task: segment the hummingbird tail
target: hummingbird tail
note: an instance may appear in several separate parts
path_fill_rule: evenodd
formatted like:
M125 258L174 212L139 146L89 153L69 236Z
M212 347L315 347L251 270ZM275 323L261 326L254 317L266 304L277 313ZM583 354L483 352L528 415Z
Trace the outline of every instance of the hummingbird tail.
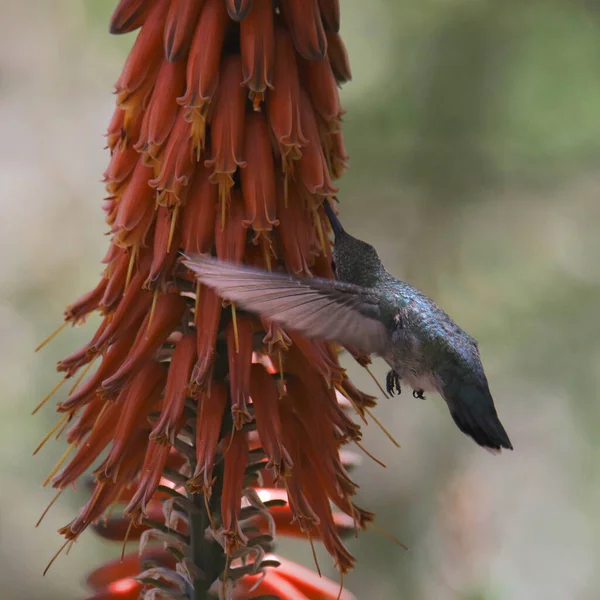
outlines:
M512 451L513 447L505 430L498 417L490 394L481 391L474 387L461 390L460 396L448 402L451 414L456 424L461 431L474 439L477 444L489 450L498 452L504 448Z
M339 219L335 213L328 199L326 197L323 203L324 208L331 225L333 231L336 236L344 232L344 230Z

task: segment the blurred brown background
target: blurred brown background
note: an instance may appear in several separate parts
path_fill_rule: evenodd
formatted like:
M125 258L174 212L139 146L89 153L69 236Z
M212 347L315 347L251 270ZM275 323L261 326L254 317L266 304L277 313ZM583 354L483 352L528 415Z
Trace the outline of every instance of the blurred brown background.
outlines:
M403 445L399 451L373 426L368 430L365 445L389 466L384 470L367 459L355 476L361 486L359 504L378 512L378 523L411 547L407 553L372 531L349 543L360 563L345 583L360 598L427 600L590 600L598 598L600 534L599 404L600 324L600 7L584 0L342 0L342 32L350 53L355 80L344 88L345 134L352 165L341 184L342 215L348 230L376 245L390 271L426 291L478 340L499 411L516 451L494 458L459 433L438 396L419 402L408 393L382 402L377 413ZM110 38L106 28L115 0L0 0L0 183L2 260L0 264L0 370L3 394L0 427L0 594L5 600L39 598L68 600L81 597L84 573L116 550L88 534L42 578L41 571L61 542L55 531L73 517L85 496L83 491L65 493L37 531L32 527L54 492L39 485L65 448L54 441L35 459L30 453L56 419L50 405L33 418L28 413L58 379L55 362L88 339L94 325L67 331L37 356L32 348L60 323L63 307L96 283L107 242L100 204L104 189L99 181L108 159L102 136L113 107L112 88L134 36ZM282 545L286 554L311 564L309 548L304 544ZM377 393L369 377L352 365L353 378L364 390ZM386 366L378 360L374 370L383 382ZM331 576L330 560L321 552L321 562Z

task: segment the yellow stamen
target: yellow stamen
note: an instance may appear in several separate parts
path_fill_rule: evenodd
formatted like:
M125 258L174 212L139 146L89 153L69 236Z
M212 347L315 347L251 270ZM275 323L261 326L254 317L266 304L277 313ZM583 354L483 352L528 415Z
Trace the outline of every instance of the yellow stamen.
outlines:
M52 436L59 428L69 417L69 413L65 413L61 418L56 424L46 435L36 448L33 453L34 457L39 451Z
M239 354L239 336L236 311L236 306L234 302L231 303L232 318L233 330L234 334L235 352Z
M159 294L159 290L157 287L154 292L148 323L146 331L146 338L148 338L155 313L158 295Z
M134 523L133 519L130 519L130 523L129 523L123 543L122 547L121 556L121 562L123 562L125 554L126 546L132 527Z
M60 489L45 509L39 519L35 525L36 528L40 525L42 521L53 505L58 499L63 492L65 488L61 489Z
M334 382L334 386L351 404L358 415L363 421L367 425L369 425L364 415L364 413L357 405L344 389L338 381Z
M42 487L45 487L57 473L67 459L71 451L75 448L76 444L72 442L69 446L61 458L52 470L44 482L43 481Z
M194 313L196 317L198 315L199 297L200 299L201 282L198 280L196 280L195 304L194 309Z
M172 214L170 228L168 241L167 248L167 252L170 252L174 234L179 210L179 205L176 205L174 209Z
M406 550L408 550L408 547L395 537L380 528L372 522L369 522L366 524L383 536L401 547Z
M316 206L313 210L313 215L319 239L324 256L327 254L327 251L324 234L320 217L318 212L318 208Z
M386 429L382 424L366 406L364 409L367 414L376 424L388 438L397 448L401 447L400 445L394 438Z
M340 600L342 596L343 591L344 579L344 575L343 571L340 571L340 586L338 595L336 600Z
M320 577L322 577L322 575L318 562L315 547L313 542L312 537L310 534L310 530L307 530L306 532L311 548L313 559L315 563L316 569L319 576Z
M355 439L354 443L370 458L375 462L384 468L387 468L387 466L368 451L367 451L365 447L357 441Z
M55 561L65 548L70 542L70 540L66 540L64 543L52 558L49 562L45 569L43 573L44 577L48 571L53 563Z
M265 236L262 241L262 246L263 254L267 270L270 272L272 270L271 259L269 239Z
M88 364L81 373L78 377L71 389L69 391L69 397L74 392L91 368L95 361L98 356L97 354Z
M212 515L210 508L208 494L208 489L205 487L203 491L204 501L206 511L208 519L212 529L216 532L216 529L215 524L213 520Z
M70 413L68 418L64 423L61 428L58 432L55 437L55 440L58 440L67 428L72 419L73 413Z
M65 375L62 380L57 383L54 387L44 398L30 414L35 415L44 405L60 388L65 382L68 378L68 375Z
M68 546L67 545L66 553L64 553L68 556L70 551L72 548L75 542L75 540L71 540Z
M363 365L363 366L371 377L383 395L386 399L389 399L389 397L377 379L368 366L369 365Z
M107 400L104 404L98 415L95 420L92 430L96 427L109 405L111 401Z
M137 244L132 247L126 278L124 289L124 293L127 291L133 272L138 250L138 246Z
M56 337L60 332L66 328L69 323L68 319L51 334L40 344L36 347L35 352L37 352L40 350Z

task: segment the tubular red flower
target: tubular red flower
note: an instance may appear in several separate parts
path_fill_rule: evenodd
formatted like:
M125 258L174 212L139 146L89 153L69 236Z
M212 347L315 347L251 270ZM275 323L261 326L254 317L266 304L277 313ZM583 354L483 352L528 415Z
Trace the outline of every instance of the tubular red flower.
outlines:
M163 154L160 160L162 166L157 177L150 180L149 184L159 191L159 203L168 206L177 206L185 200L184 195L193 174L195 158L194 151L192 125L185 118L185 109L180 109L171 132Z
M247 230L244 224L245 216L245 210L243 200L239 191L235 188L232 192L229 214L224 227L221 226L222 222L222 215L217 216L217 223L215 229L215 244L217 257L225 261L238 263L242 261L246 244Z
M186 334L177 343L171 359L165 393L163 409L159 420L152 432L150 438L158 443L175 442L175 438L181 427L185 400L192 370L196 357L196 337L192 334Z
M200 396L197 416L196 437L196 468L192 478L188 482L189 489L202 490L209 494L213 483L212 474L218 441L220 434L221 424L227 401L227 390L223 384L213 381L210 392Z
M275 32L275 56L273 80L273 89L269 94L269 100L267 104L267 112L271 128L279 145L283 168L286 172L291 170L291 161L296 160L301 156L301 148L307 145L308 141L303 131L300 108L300 88L295 54L293 46L286 31L282 28L278 27Z
M149 313L144 320L127 358L116 372L102 383L103 389L110 393L121 388L124 382L138 371L141 367L167 338L179 322L185 308L185 300L177 294L168 294L158 293L154 314Z
M306 133L309 142L303 150L302 157L298 160L297 172L298 178L309 192L321 196L330 196L335 194L338 190L332 183L326 160L323 151L316 119L310 100L305 92L300 90L300 107L303 129Z
M187 55L200 12L204 4L204 0L172 0L166 22L164 36L164 49L167 60L174 62L178 61Z
M186 254L196 254L209 253L213 243L215 231L215 221L218 198L217 187L209 182L209 171L202 167L197 168L187 197L187 201L182 216L182 246Z
M351 70L347 50L341 36L337 33L327 33L328 49L328 56L335 77L338 83L343 83L351 80L352 78Z
M232 55L224 59L221 68L220 79L215 98L215 103L211 118L211 158L204 163L206 167L212 169L211 182L218 185L220 202L224 203L229 197L230 190L234 184L233 176L238 167L245 167L246 163L243 158L243 151L245 115L245 92L242 86L242 69L240 55Z
M245 432L238 430L234 430L229 447L225 453L224 466L223 487L221 499L221 513L225 553L230 555L241 546L245 544L247 540L241 529L239 522L239 512L241 504L245 473L248 460L249 449Z
M252 364L253 340L255 326L252 319L244 316L238 316L235 321L230 321L226 327L226 336L228 355L231 401L231 407L234 425L238 430L245 424L253 419L248 410L248 404L250 393L250 376Z
M327 40L321 17L317 0L289 0L281 4L282 11L293 37L296 50L305 58L309 60L320 60L325 58L327 50Z
M192 393L197 393L208 388L212 375L215 351L215 346L222 306L222 301L211 288L200 287L196 293L200 295L196 299L196 310L195 319L197 338L197 352L198 358L193 371L191 387Z
M328 31L338 32L340 27L340 9L339 0L318 0L318 2L324 24Z
M142 26L146 19L152 7L153 3L146 0L120 0L120 1L113 13L110 23L109 30L111 34L122 34L130 32Z
M186 108L186 119L193 123L192 132L195 148L203 148L205 112L206 106L212 99L217 87L219 76L219 67L223 43L228 22L227 12L223 0L206 0L201 12L191 45L188 59L187 72L187 89L185 94L177 101Z
M273 77L275 44L274 29L274 17L272 0L254 0L252 9L240 24L240 42L244 83L250 90L250 96L256 109L262 101L267 87L273 89L272 81Z
M247 166L241 173L242 190L246 208L246 219L243 224L252 227L257 236L272 230L273 226L279 224L276 215L276 198L274 162L267 124L263 116L259 113L248 114L246 121L245 146L245 153L247 160Z
M304 87L308 93L313 107L318 115L327 122L331 131L339 130L339 121L343 113L341 105L336 81L330 63L327 59L317 61L311 60L300 60L300 67Z
M185 63L179 62L175 63L164 60L158 74L152 96L143 117L139 138L134 149L147 157L146 162L150 165L158 164L159 155L174 125L178 112L176 100L183 92L185 87ZM175 2L171 6L170 13L179 3ZM186 4L197 4L199 3L186 0Z
M279 413L280 395L272 378L265 370L262 365L253 364L251 369L250 384L250 391L255 414L257 429L262 446L269 461L266 467L273 470L276 479L281 477L285 479L290 476L292 467L292 460L285 446Z
M256 0L225 0L227 7L228 13L231 18L236 21L241 21L247 17L253 6Z

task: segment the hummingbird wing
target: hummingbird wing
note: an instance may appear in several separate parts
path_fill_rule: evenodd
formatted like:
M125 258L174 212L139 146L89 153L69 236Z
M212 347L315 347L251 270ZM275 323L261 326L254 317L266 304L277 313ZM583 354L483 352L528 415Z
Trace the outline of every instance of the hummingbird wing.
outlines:
M309 337L335 341L341 344L354 346L366 353L383 354L389 343L387 329L381 319L381 308L377 297L367 292L364 288L338 281L320 278L300 278L279 272L271 272L216 260L206 256L186 257L183 263L194 272L200 282L217 291L220 296L287 328L304 334Z

